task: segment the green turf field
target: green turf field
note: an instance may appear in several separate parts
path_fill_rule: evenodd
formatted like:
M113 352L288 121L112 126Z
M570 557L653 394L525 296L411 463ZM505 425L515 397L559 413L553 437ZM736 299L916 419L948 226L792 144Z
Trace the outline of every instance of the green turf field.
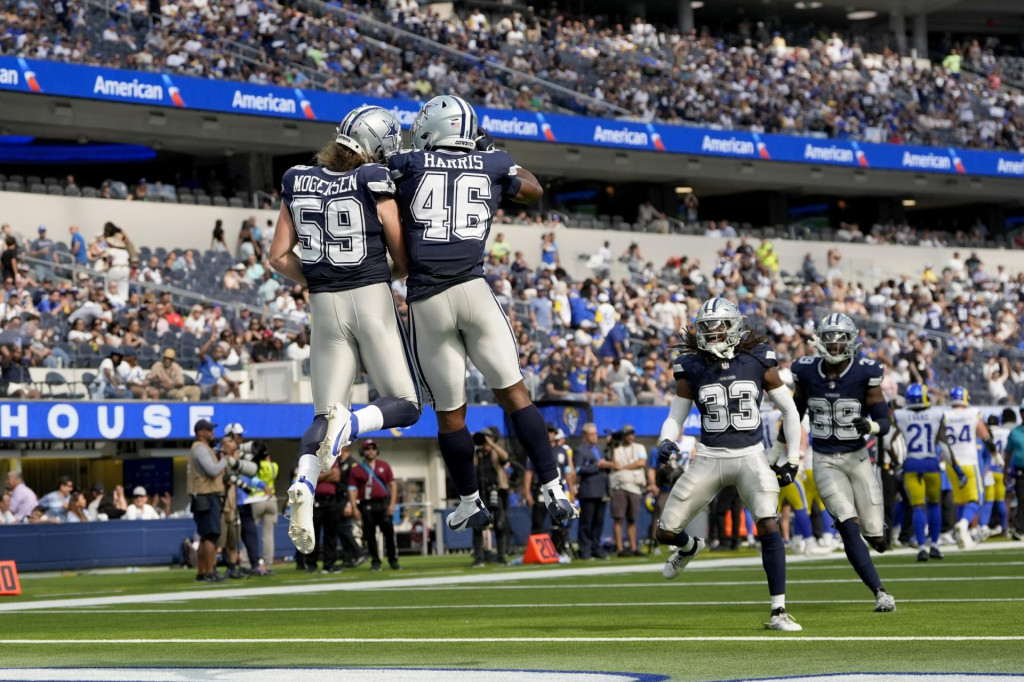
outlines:
M875 557L883 579L898 601L895 614L874 614L872 597L839 553L822 560L794 559L788 567L788 609L805 630L799 633L775 633L761 629L768 615L767 590L758 558L706 552L672 583L661 579L659 557L573 564L569 566L470 569L467 556L404 558L405 571L370 574L364 567L335 576L311 576L281 565L276 577L200 586L188 571L166 570L22 578L23 596L0 598L0 680L4 669L61 666L369 666L608 671L661 674L676 680L708 680L865 671L1024 673L1024 615L1024 544L991 545L974 551L948 551L946 560L918 564L911 553Z

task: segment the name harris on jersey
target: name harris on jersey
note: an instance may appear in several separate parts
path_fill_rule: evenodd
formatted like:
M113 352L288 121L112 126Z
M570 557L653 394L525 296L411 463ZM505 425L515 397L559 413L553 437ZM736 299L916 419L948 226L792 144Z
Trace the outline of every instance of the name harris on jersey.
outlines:
M462 154L458 156L447 157L425 152L422 159L424 168L463 170L484 170L484 158L475 154Z

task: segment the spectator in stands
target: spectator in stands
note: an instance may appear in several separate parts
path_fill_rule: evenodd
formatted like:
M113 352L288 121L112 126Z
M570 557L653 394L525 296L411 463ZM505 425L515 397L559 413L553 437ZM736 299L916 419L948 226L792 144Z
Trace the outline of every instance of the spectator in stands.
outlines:
M38 505L44 509L44 513L49 517L58 520L63 520L68 510L71 494L75 487L72 479L68 476L61 476L58 481L58 485L56 489L39 498Z
M4 396L16 398L38 399L42 397L41 392L33 387L31 375L28 368L29 362L20 345L16 345L11 348L0 344L0 387L5 388Z
M88 255L88 250L84 239L80 233L77 225L72 225L69 227L70 239L70 252L76 264L83 267L87 267L90 263Z
M201 362L198 373L198 384L203 398L213 397L217 398L231 393L235 398L240 398L239 383L228 378L228 372L222 361L225 356L225 352L219 342L216 334L211 333L199 351Z
M5 288L11 289L17 277L19 263L18 260L18 245L16 239L12 236L7 236L4 241L5 245L5 249L0 256L0 274L2 274L2 280L5 284ZM10 286L6 285L9 280Z
M118 348L112 351L100 364L96 377L89 388L90 396L94 399L126 399L134 397L132 391L124 380L121 368L125 350Z
M260 302L266 305L271 303L277 298L281 285L274 276L273 272L268 269L261 272L259 278L261 281L257 289ZM246 277L251 282L256 280ZM248 269L245 274L248 275Z
M71 523L88 522L97 520L95 516L91 514L86 503L85 495L80 490L73 490L68 503L67 511L64 517L59 520L65 523Z
M288 345L285 351L286 358L293 361L303 362L310 357L310 347L308 341L308 335L303 331L296 335L295 340Z
M12 469L6 474L6 487L10 495L10 511L18 524L22 522L38 504L38 499L34 491L25 484L21 471Z
M989 395L992 401L999 405L1009 404L1009 393L1006 387L1006 382L1010 375L1008 361L1006 357L990 356L984 369L984 374L987 384Z
M42 524L44 523L57 524L61 523L60 519L48 516L45 507L40 505L31 510L27 517L25 518L24 523L33 524Z
M282 343L280 339L274 336L274 332L269 329L264 329L261 333L259 342L255 344L251 352L252 361L258 363L279 361L282 357Z
M200 387L195 385L185 385L184 372L180 364L176 363L176 350L167 347L163 352L161 360L154 364L147 377L149 384L158 390L160 399L183 400L194 403L200 399Z
M47 235L46 226L40 225L38 229L38 238L32 242L29 251L29 256L43 263L37 262L33 265L37 281L41 281L46 278L51 278L55 276L54 266L50 263L59 264L55 244Z
M5 490L0 493L0 525L10 525L18 523L10 509L11 505L11 494Z
M221 219L217 219L213 228L210 248L216 252L221 253L230 253L230 250L227 245L226 240L225 233Z
M146 373L138 364L137 350L132 347L125 347L123 351L123 359L118 368L118 373L124 385L130 392L130 398L156 400L161 396L159 390L147 383Z
M238 238L238 247L236 252L236 256L239 260L249 262L250 257L254 257L258 262L262 257L262 246L256 237L252 233L252 229L249 224L254 224L254 219L251 219L250 223L245 224L241 229Z
M137 486L133 489L132 500L132 504L128 506L123 518L128 521L137 520L158 520L161 518L158 512L149 503L149 497L144 486Z
M107 246L105 255L109 263L107 274L108 278L117 283L118 295L123 299L127 299L129 294L129 278L131 273L130 262L138 257L134 244L125 233L111 222L107 222L104 227L104 240Z

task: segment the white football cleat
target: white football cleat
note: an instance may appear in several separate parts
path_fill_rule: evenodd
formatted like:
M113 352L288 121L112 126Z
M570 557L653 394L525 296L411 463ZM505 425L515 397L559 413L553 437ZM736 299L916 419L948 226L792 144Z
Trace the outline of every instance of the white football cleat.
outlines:
M764 625L765 629L781 631L801 631L802 627L786 612L784 608L774 609L769 621Z
M288 535L298 551L304 554L309 554L315 547L316 539L314 531L313 519L314 494L311 484L302 477L288 489L288 498L290 507Z
M341 449L351 442L351 411L340 403L334 403L328 406L327 417L328 425L326 435L316 454L320 462L321 471L325 473L331 469Z
M957 544L962 549L970 549L976 544L970 534L968 519L964 518L955 523Z
M893 596L881 589L876 594L876 600L874 610L876 612L892 612L896 610L895 600Z
M452 531L461 532L471 528L482 530L489 528L493 525L493 518L489 511L479 497L470 502L461 501L455 510L446 519L446 523Z
M579 516L579 510L572 503L560 486L543 488L542 494L546 507L554 522L561 524L576 518Z
M663 567L663 577L668 580L674 579L697 554L705 548L706 544L704 539L700 538L693 538L695 543L693 548L688 552L678 549L672 553Z

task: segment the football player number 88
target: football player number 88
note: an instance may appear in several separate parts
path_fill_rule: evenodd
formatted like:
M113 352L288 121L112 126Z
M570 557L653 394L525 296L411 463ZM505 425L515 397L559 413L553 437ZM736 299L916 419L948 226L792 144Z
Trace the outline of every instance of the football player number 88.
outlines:
M292 201L291 209L300 246L302 263L310 264L319 262L325 258L332 264L338 266L355 265L363 261L366 255L365 223L362 205L353 197L334 198L324 205L324 199L317 197L297 197Z
M859 401L851 399L837 399L834 404L823 398L810 398L806 403L811 416L810 423L810 431L813 438L824 439L833 437L842 440L852 440L861 438L852 422L861 415L861 405Z
M727 388L721 384L709 384L700 388L698 398L705 411L702 422L703 429L708 432L722 432L730 427L742 431L754 430L760 427L761 419L757 401L758 390L756 384L750 381L737 381L730 384ZM736 411L730 413L729 404L731 400L736 400Z

